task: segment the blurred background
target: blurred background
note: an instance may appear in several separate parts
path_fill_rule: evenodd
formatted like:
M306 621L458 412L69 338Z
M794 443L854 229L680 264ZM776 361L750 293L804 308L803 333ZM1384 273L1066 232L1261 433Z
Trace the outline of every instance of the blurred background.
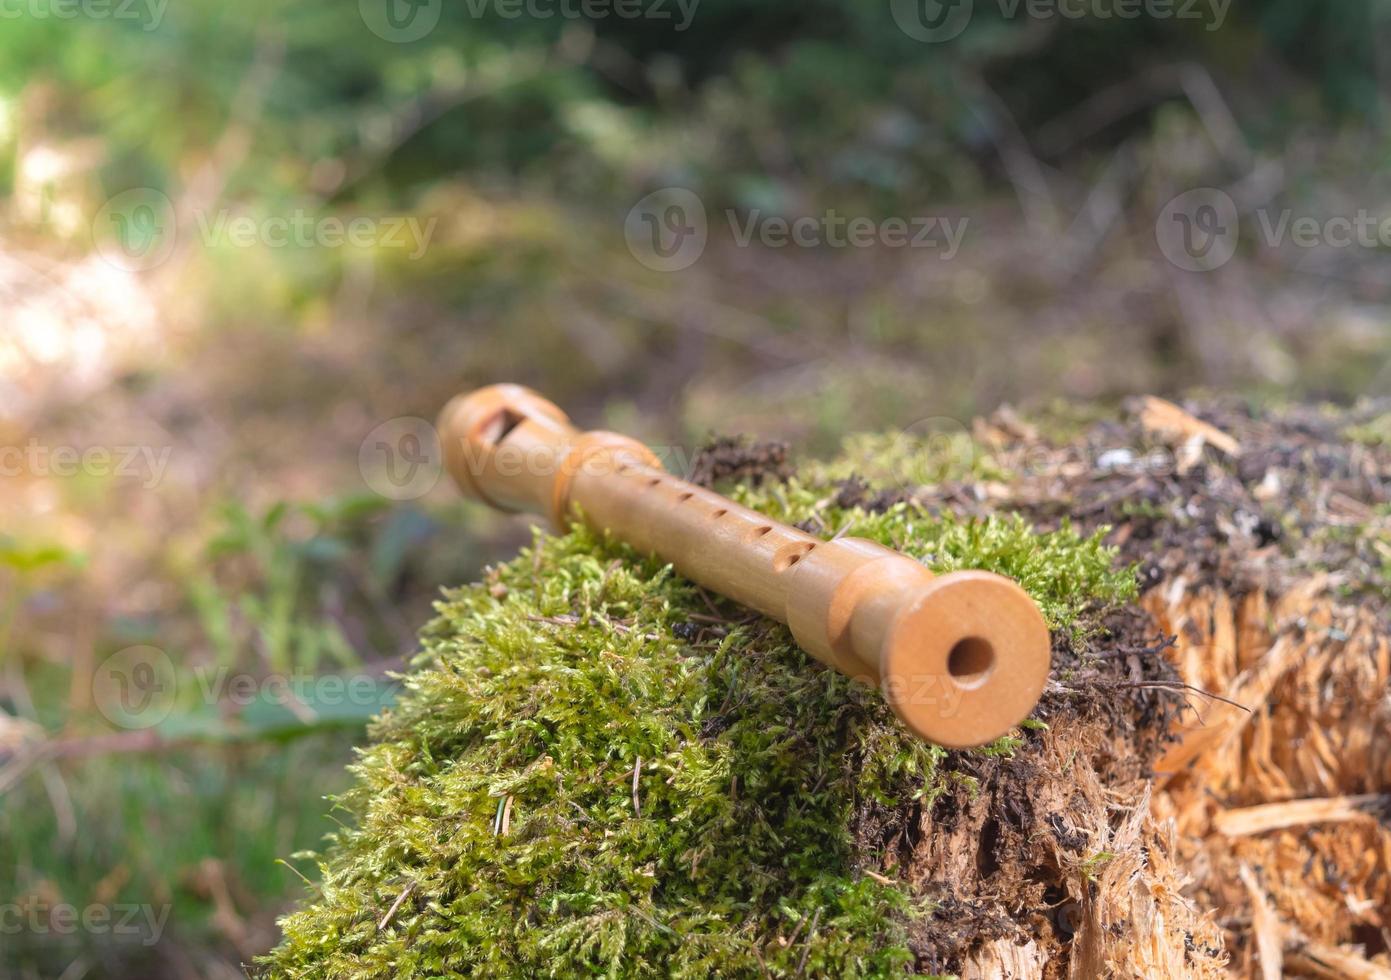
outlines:
M440 471L429 421L452 393L502 379L536 386L588 427L618 428L687 455L713 433L784 439L804 453L831 453L845 434L1065 399L1080 415L1105 412L1127 394L1216 390L1252 399L1354 401L1391 392L1391 161L1386 122L1391 6L1382 0L504 0L238 0L0 0L0 977L233 977L277 940L275 920L318 874L312 858L369 717L388 702L440 587L467 582L529 540L528 524L460 503Z

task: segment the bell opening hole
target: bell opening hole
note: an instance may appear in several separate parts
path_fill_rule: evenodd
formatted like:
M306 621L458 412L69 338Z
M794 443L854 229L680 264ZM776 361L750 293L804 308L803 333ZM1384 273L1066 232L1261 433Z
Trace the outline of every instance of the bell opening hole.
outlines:
M994 668L996 656L991 642L979 637L967 637L957 642L950 650L947 660L948 671L953 680L962 687L974 687L983 682Z

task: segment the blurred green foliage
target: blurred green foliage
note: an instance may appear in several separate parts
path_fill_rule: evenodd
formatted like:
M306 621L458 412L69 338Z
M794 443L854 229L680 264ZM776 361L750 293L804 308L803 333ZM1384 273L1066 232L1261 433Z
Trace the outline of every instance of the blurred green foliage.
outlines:
M171 576L190 615L184 619L115 621L98 634L97 661L133 644L157 644L173 662L174 691L169 713L151 731L162 744L121 743L142 733L122 730L94 708L93 663L45 656L12 641L15 622L80 572L84 558L55 543L0 537L0 720L0 784L0 835L6 842L0 866L0 894L5 902L41 910L56 903L152 906L161 920L159 937L24 929L5 940L0 972L28 970L55 976L76 962L86 962L95 976L163 975L171 948L194 960L225 957L228 940L241 936L243 959L272 941L271 917L297 879L278 859L318 839L332 826L322 799L345 786L344 768L369 719L394 703L398 685L386 672L413 643L414 627L399 604L403 579L460 578L473 560L468 554L429 554L425 541L440 542L452 510L433 515L366 494L299 504L280 502L256 513L232 500L213 512L190 546L170 545ZM62 770L27 754L43 731L76 750ZM230 914L217 893L227 889Z
M672 3L673 20L503 17L495 4L445 3L439 25L419 41L393 44L368 30L355 4L318 0L297 4L179 0L143 19L9 19L0 38L0 95L13 99L26 86L48 80L71 106L63 124L74 133L99 132L109 141L108 187L167 186L179 182L245 112L256 117L252 163L235 174L227 192L234 198L250 194L276 208L304 198L407 203L451 172L563 192L568 196L632 194L635 179L691 181L724 199L752 206L787 193L777 176L858 189L869 196L923 186L961 195L998 175L988 146L995 113L981 83L987 80L1028 133L1108 86L1123 84L1145 67L1196 58L1238 80L1247 72L1270 70L1272 56L1304 73L1320 95L1318 104L1262 103L1251 122L1274 143L1303 115L1333 113L1364 121L1379 112L1375 65L1376 5L1366 0L1252 0L1191 19L1101 17L1029 19L1008 4L979 2L966 32L952 43L922 44L899 30L885 3L701 0L684 31ZM271 79L261 100L250 91L259 64ZM327 160L344 169L341 180L313 171Z

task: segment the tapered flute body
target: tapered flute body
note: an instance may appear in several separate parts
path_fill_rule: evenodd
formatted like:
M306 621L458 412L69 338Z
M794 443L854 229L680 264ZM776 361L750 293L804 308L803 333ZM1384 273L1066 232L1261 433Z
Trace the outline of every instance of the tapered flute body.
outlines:
M544 514L560 529L576 518L642 552L659 556L692 581L788 625L801 648L834 669L880 688L899 717L918 735L948 747L964 747L993 741L1027 717L1043 691L1050 665L1049 631L1034 601L1011 579L983 571L963 571L937 576L914 559L869 540L847 537L826 542L667 473L649 449L636 440L611 432L579 432L556 406L525 387L504 383L454 398L440 415L439 428L447 467L463 493L501 509Z

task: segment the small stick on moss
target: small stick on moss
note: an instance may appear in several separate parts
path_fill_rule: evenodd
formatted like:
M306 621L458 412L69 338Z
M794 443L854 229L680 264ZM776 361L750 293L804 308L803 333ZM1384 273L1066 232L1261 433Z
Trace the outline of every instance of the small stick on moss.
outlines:
M815 934L822 908L818 907L814 912L808 932L805 945L799 961L797 975L801 976L805 975L805 970L811 947L811 944Z
M1175 681L1157 681L1125 683L1116 686L1131 689L1157 689L1181 691L1188 691L1209 699L1218 701L1252 714L1253 709L1225 696L1208 691L1196 686Z
M275 863L279 864L287 868L297 875L308 887L314 890L321 891L320 887L309 879L303 873L283 859L276 859Z
M1093 656L1098 660L1131 655L1139 655L1150 656L1159 654L1168 649L1177 648L1177 635L1169 636L1161 635L1154 646L1118 646L1114 648L1097 653Z
M728 618L722 615L709 595L706 590L697 584L695 590L717 622L723 622L728 621Z
M632 801L636 817L641 817L641 812L639 798L639 780L641 771L642 759L640 755L636 759L632 777Z
M771 978L766 962L758 945L754 943L752 950L759 964L762 975L766 978Z
M796 941L806 920L805 918L801 918L797 922L791 934L787 937L778 937L777 942L784 948L791 947Z
M564 614L555 616L543 616L533 615L526 617L528 622L538 622L556 626L561 626L574 628L585 625L585 621L573 614ZM631 627L624 623L607 617L600 613L593 613L593 619L621 633L631 633Z
M414 890L417 882L411 881L395 900L378 924L377 928L378 932L384 931L402 905Z

